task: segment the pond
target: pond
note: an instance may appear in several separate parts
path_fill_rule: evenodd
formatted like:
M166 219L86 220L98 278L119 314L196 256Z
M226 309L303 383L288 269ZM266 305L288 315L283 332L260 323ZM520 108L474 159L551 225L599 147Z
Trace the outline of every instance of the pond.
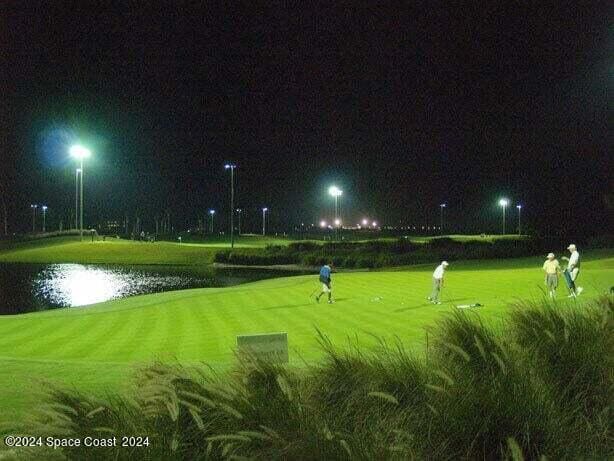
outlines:
M273 270L241 269L220 269L208 267L178 266L128 266L65 264L32 264L10 263L0 265L0 315L17 314L63 307L82 306L134 295L193 288L230 286L258 280L300 274L295 272Z

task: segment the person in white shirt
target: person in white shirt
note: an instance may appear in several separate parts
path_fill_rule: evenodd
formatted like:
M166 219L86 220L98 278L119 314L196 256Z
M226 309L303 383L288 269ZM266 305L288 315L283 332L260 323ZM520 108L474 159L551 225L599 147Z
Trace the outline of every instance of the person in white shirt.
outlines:
M443 261L435 270L433 274L433 286L431 295L426 298L434 304L441 304L439 299L440 293L444 283L444 274L445 270L449 265L447 261Z
M580 266L580 256L575 244L570 244L567 248L570 252L570 258L562 257L563 260L568 261L567 267L566 269L569 273L571 281L570 291L570 295L567 297L575 297L583 291L583 287L576 287L575 283L577 278L579 274Z

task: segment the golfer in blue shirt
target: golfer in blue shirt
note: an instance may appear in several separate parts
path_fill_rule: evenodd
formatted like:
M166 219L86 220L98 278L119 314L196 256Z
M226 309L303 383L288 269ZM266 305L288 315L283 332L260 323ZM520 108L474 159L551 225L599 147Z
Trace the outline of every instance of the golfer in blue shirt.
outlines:
M319 279L322 284L322 291L316 297L316 301L319 302L321 296L327 293L328 297L328 303L331 304L333 303L332 296L331 282L332 262L321 267L319 275Z

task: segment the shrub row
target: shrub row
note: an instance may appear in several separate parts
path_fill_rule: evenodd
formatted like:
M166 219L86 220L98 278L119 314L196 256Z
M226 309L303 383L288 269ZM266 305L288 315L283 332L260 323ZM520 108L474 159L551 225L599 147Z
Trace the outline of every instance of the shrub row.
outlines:
M415 244L405 238L394 241L375 240L364 242L331 242L320 244L309 242L298 242L285 246L268 246L263 249L226 250L216 253L214 262L249 265L300 264L308 266L315 266L332 260L337 267L354 268L372 268L413 264L430 263L443 260L505 258L534 255L550 251L545 242L537 239L482 241L459 242L446 238L440 238L424 244Z
M611 297L577 308L567 306L563 309L548 304L517 307L498 330L490 329L470 314L459 310L445 318L435 329L424 359L410 354L399 341L389 346L384 340L377 350L365 351L354 346L348 350L339 350L322 334L318 332L325 359L305 371L244 358L232 373L216 377L204 366L191 369L157 363L139 372L134 393L99 399L70 390L55 389L23 430L26 434L62 437L109 437L127 434L148 434L151 446L134 450L118 447L95 450L96 459L294 459L299 460L384 459L612 459L611 412L614 384L614 303ZM92 450L83 447L45 452L38 448L21 454L32 459L63 455L70 459L91 459Z

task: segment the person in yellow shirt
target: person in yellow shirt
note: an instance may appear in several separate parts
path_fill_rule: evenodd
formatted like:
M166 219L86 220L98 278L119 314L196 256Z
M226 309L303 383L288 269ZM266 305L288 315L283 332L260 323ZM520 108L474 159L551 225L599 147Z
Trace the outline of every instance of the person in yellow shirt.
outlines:
M554 298L555 294L558 284L558 276L561 270L560 266L558 261L553 253L549 253L546 260L543 265L543 269L545 273L545 283L549 292L549 297Z

